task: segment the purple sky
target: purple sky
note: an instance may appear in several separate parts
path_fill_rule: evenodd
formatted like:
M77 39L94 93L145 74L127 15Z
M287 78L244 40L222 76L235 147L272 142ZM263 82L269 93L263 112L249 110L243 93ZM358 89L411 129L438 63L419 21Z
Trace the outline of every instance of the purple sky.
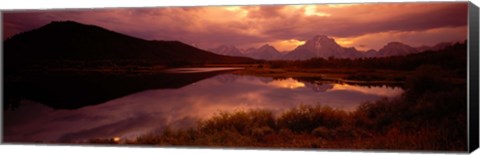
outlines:
M45 10L4 12L3 17L4 39L12 36L18 33L40 27L52 21L71 20L87 24L97 25L114 31L149 40L178 40L205 49L211 48L224 44L234 45L240 48L258 47L267 43L272 45L281 51L289 51L316 35L327 35L335 38L338 43L346 47L355 47L360 50L377 49L392 41L399 41L413 46L432 45L441 42L464 41L467 37L467 2L462 2L441 3L387 3L320 5L274 5L250 6L181 7L135 8L100 9L66 10Z

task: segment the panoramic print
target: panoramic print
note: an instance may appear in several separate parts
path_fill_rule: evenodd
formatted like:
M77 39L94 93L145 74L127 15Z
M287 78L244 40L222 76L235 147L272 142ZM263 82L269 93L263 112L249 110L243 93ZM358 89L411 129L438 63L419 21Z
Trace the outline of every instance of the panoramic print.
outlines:
M459 151L467 151L467 20L468 2L453 2L449 3L394 3L218 6L43 10L3 11L3 117L3 139L4 143L176 147L299 149Z

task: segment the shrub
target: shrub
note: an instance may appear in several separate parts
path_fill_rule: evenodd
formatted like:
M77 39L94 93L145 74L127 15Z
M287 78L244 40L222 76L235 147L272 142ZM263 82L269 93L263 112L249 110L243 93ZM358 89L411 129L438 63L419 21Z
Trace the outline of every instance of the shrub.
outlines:
M272 112L264 110L252 110L247 112L243 111L238 111L234 113L230 113L222 112L216 115L211 118L206 120L199 123L199 130L204 133L214 133L219 131L228 130L248 134L248 130L255 128L260 128L264 127L275 128L275 120L273 116Z
M315 106L300 105L300 106L291 109L281 115L278 119L278 124L279 128L286 128L294 132L305 132L309 133L316 128L320 126L325 127L330 129L335 128L339 126L344 122L344 118L346 114L345 112L333 109L329 107L319 105Z

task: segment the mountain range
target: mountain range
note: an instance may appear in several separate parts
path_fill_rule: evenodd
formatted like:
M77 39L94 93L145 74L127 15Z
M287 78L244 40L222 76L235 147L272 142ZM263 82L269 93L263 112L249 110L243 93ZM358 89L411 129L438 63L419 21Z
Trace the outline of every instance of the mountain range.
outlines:
M212 49L207 50L209 51L220 55L233 56L245 56L239 49L232 45L221 45L219 47Z
M281 59L282 57L284 55L272 46L268 44L266 44L258 48L238 49L238 48L232 45L220 45L220 46L216 48L211 49L207 50L217 54L229 56L238 56L247 57L255 59L272 60Z
M305 44L299 46L284 56L283 59L292 60L304 60L316 57L329 58L327 57L346 58L355 58L362 57L362 53L361 53L354 48L346 48L342 47L336 43L334 39L324 35L318 35L307 41L306 40Z
M253 48L248 49L250 50L245 51L245 56L256 59L272 60L281 59L281 58L283 55L283 54L279 52L276 48L268 44L266 44L257 49Z
M280 52L273 46L266 44L258 48L240 49L232 45L222 45L216 48L204 50L195 47L178 41L168 41L146 40L133 37L105 29L97 26L84 24L72 21L63 21L59 22L52 22L40 28L18 34L4 41L4 50L5 62L7 66L13 66L28 62L32 63L57 60L66 61L82 61L86 62L99 61L112 61L145 62L168 65L175 64L244 63L252 63L257 61L254 59L273 60L304 60L318 57L327 58L331 57L342 58L383 57L402 55L427 51L433 51L440 50L452 44L453 43L441 43L432 47L424 46L415 48L399 42L390 42L376 52L376 50L360 51L353 47L349 48L340 46L333 38L325 35L319 35L315 36L290 52Z
M299 46L289 52L284 52L282 53L277 50L273 46L266 44L257 49L251 48L243 51L232 45L222 45L217 48L209 50L214 53L231 56L240 56L249 57L254 59L273 60L305 60L317 57L326 58L332 57L339 58L352 58L375 57L384 57L405 55L427 51L436 51L441 50L448 46L452 45L454 43L443 42L431 47L427 46L413 47L400 42L390 42L377 51L372 49L365 51L360 51L353 47L348 48L340 46L333 38L323 35L318 35L307 41L304 44Z

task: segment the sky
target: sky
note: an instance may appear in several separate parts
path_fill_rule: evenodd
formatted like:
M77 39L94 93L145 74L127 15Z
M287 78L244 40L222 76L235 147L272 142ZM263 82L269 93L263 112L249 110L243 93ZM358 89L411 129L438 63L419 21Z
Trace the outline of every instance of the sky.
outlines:
M398 41L415 47L424 45L431 46L441 42L452 42L463 41L467 39L467 27L468 3L464 2L425 2L421 3L372 3L340 4L298 5L225 6L134 8L84 9L78 10L32 10L3 12L3 40L19 33L38 28L52 21L64 21L69 20L87 24L96 25L111 30L147 40L177 40L204 49L210 49L222 45L233 45L239 48L257 48L265 44L270 44L280 51L286 52L294 49L316 35L326 35L335 39L343 47L354 47L360 50L379 49L389 42Z

